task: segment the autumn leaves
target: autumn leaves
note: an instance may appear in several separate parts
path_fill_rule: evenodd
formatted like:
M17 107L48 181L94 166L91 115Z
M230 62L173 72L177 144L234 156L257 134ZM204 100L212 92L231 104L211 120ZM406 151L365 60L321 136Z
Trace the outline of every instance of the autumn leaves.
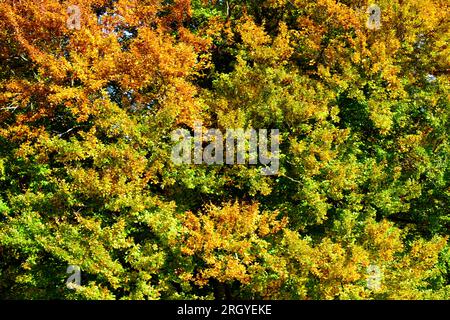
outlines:
M448 75L442 72L448 57L446 23L448 12L445 1L377 1L378 9L368 3L327 0L228 1L178 0L58 1L4 0L0 4L0 298L127 299L448 299L448 242Z

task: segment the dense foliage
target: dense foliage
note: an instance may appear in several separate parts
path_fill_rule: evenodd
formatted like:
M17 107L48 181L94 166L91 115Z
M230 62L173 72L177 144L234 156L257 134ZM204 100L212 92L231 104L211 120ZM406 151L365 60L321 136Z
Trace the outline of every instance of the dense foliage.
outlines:
M0 0L0 299L450 299L450 166L449 119L450 13L448 0L377 0L381 13L380 29L367 28L367 1L294 0ZM280 168L277 175L261 175L260 165L175 165L171 159L171 131L180 128L192 129L196 120L208 128L233 128L280 129ZM65 286L67 265L80 266L82 285L71 290ZM68 6L77 4L81 13L80 28L68 28ZM382 270L379 288L366 285L370 265Z

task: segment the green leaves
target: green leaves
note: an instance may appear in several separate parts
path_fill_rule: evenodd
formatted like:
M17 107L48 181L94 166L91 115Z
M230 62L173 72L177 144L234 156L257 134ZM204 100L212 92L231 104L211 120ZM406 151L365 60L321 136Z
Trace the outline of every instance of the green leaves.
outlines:
M143 1L133 0L109 1L85 0L80 6L83 20L79 30L67 29L67 5L55 0L43 0L43 7L30 0L0 3L0 298L35 299L448 299L450 203L448 35L448 4L435 0L379 1L381 24L373 31L365 25L370 15L358 5L340 1L281 0L249 1ZM212 129L280 129L280 166L278 176L262 176L258 167L247 165L175 165L171 160L171 132L176 129L192 131L197 120ZM67 265L78 265L81 270L81 286L72 291L65 286ZM368 285L367 269L381 272L379 286Z

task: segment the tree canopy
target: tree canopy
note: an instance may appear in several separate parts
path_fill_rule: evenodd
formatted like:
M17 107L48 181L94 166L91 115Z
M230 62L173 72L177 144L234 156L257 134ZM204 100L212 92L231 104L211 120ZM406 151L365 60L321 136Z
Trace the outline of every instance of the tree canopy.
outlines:
M450 8L447 0L377 0L381 18L378 28L367 27L369 1L299 0L1 0L0 5L0 299L442 299L450 299L450 145L449 140ZM279 172L275 175L261 175L260 164L208 165L204 164L176 165L171 158L173 130L182 128L192 131L197 121L223 132L231 128L279 129L280 135ZM68 265L80 266L82 284L73 290L65 286ZM369 269L379 272L379 287L368 286Z

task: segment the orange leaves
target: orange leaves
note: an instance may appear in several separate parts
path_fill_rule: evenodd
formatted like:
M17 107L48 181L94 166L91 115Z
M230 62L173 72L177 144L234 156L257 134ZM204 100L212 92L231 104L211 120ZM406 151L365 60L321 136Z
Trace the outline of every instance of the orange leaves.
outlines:
M173 37L151 29L152 28L141 28L137 39L133 43L128 54L124 52L123 56L125 60L121 67L130 70L129 78L123 81L123 85L130 85L131 80L142 87L148 85L156 76L161 77L170 81L174 78L187 76L194 68L196 60L196 56L194 50L189 44L183 43L174 43Z
M179 23L182 21L186 20L191 17L192 13L191 8L191 0L175 0L172 5L168 8L170 11L169 17L170 17L167 22L168 23L174 22Z
M198 54L209 48L209 41L196 36L182 26L182 22L189 16L190 1L177 1L169 7L172 9L170 16L158 15L165 7L160 0L141 2L132 0L119 2L106 8L106 12L99 17L93 8L105 5L106 1L92 1L88 0L69 3L80 8L82 21L80 30L69 30L66 25L68 3L62 3L52 0L43 0L40 4L24 0L20 5L1 4L0 11L4 26L12 31L10 34L0 34L0 40L7 41L11 37L23 51L22 55L28 62L30 68L34 68L36 75L32 81L52 87L57 90L47 97L50 104L54 106L64 104L69 108L79 121L86 121L91 113L92 98L112 82L118 83L121 90L128 92L133 91L135 101L141 104L151 103L153 99L165 100L171 118L181 117L179 122L189 122L192 115L198 113L199 105L193 100L197 90L189 83L188 79L207 64L208 56L204 55L198 60ZM3 49L6 55L12 55L15 48L11 46ZM145 15L147 11L153 16L148 19ZM13 90L6 93L13 95L18 93ZM173 23L179 27L163 26ZM179 37L174 36L173 31L179 32ZM44 16L44 20L36 19L40 16ZM133 14L139 12L136 18Z
M276 219L277 213L259 212L258 204L244 205L227 203L222 207L210 205L205 208L205 212L198 217L189 211L183 218L184 234L184 240L181 251L189 255L194 255L205 262L206 266L200 270L200 275L195 279L199 285L206 284L206 279L215 278L221 282L238 281L246 285L251 279L250 271L259 264L259 260L264 261L270 247L269 236L277 234L286 226L287 222L285 218L281 220Z
M0 0L0 247L7 247L7 264L0 262L0 298L5 296L5 283L14 284L27 296L34 298L60 297L58 268L67 262L80 264L90 282L77 292L81 298L182 299L213 298L332 299L448 297L448 257L441 254L448 240L437 235L447 232L447 106L448 24L442 22L448 15L444 0L380 1L382 27L370 31L366 25L367 14L358 1L312 0L217 1L161 0ZM170 161L170 132L175 128L192 128L197 119L214 128L271 128L281 130L280 176L262 177L256 168L240 165L229 166L175 165ZM71 5L80 7L80 28L67 26ZM367 269L381 272L379 286L367 283ZM14 292L5 297L22 297Z
M258 204L245 205L239 205L236 201L234 204L230 203L226 203L223 207L217 207L211 204L205 208L205 213L201 214L198 218L191 213L188 214L189 218L187 221L189 226L196 230L206 231L210 235L204 235L205 239L209 239L213 234L218 234L221 238L219 246L224 245L225 238L234 237L238 239L244 239L256 232L260 237L264 237L268 235L278 233L288 222L284 219L280 221L276 220L277 212L271 214L267 212L260 213Z

